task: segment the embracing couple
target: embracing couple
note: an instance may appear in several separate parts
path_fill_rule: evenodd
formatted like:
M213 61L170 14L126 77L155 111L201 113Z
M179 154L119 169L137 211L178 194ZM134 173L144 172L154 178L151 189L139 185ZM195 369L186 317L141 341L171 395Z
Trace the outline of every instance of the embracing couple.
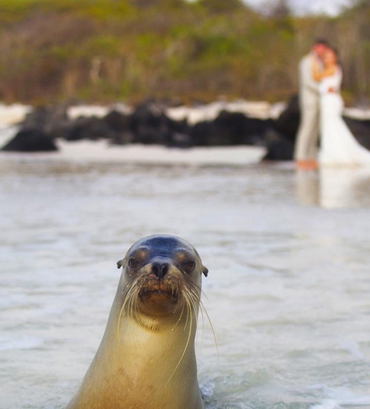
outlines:
M370 166L370 152L359 144L348 128L342 117L342 113L344 106L340 93L342 78L342 71L337 51L331 47L325 40L317 40L313 45L311 52L302 59L300 65L300 96L301 118L295 149L295 158L298 169L318 169L318 162L322 166ZM317 146L320 133L320 152L319 157Z

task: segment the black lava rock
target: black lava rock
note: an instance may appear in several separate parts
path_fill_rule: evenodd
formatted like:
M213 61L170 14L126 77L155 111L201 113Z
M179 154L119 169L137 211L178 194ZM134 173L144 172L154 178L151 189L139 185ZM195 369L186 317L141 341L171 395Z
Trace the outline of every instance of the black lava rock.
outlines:
M297 95L291 96L291 98L286 109L283 111L275 123L276 129L279 133L283 135L291 141L293 142L295 141L299 126L301 116L300 112L299 99Z
M97 117L91 116L93 117L82 117L78 118L66 129L64 138L69 141L76 141L85 139L89 140L110 139L114 138L114 133L110 130L103 119Z
M43 132L38 129L34 129L24 129L18 132L14 138L5 145L2 149L3 151L14 152L44 152L57 151L58 149L53 139L50 135Z
M59 106L41 107L36 107L33 111L28 114L22 124L22 130L29 129L33 129L45 133L49 135L53 138L64 138L67 129L69 125L69 120L67 114L67 105L57 105Z
M351 118L347 117L343 117L347 125L360 144L370 150L370 120L358 120Z
M294 144L292 141L276 132L270 132L268 136L266 146L267 150L267 154L264 156L263 161L289 161L293 160L294 148Z
M118 111L114 110L108 113L103 119L104 122L107 127L111 130L118 133L132 131L132 116L130 115L126 115Z
M219 146L242 145L263 145L266 133L273 128L273 122L270 120L265 120L248 117L242 113L231 112L223 110L214 121L203 121L195 124L191 130L191 136L195 145L200 146Z
M153 101L147 101L137 106L132 116L132 129L134 136L134 142L145 144L159 144L166 145L171 141L169 123L168 119L164 112L164 107L160 104Z

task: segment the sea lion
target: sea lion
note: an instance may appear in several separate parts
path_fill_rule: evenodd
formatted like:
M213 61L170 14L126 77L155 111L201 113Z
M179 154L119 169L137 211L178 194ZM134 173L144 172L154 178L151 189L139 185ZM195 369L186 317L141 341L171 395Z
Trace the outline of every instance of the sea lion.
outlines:
M98 350L76 395L66 409L202 409L203 405L197 378L197 370L194 343L201 292L202 273L207 277L208 271L194 247L183 239L167 235L155 235L141 239L130 248L124 258L117 263L118 268L123 267L123 269L104 335Z

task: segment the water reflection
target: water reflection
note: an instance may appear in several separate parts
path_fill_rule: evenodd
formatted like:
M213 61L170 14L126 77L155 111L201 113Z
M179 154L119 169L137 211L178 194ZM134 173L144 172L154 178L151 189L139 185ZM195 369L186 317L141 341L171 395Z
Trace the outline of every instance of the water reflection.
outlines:
M311 206L320 204L319 188L319 177L315 171L297 171L296 178L296 195L298 203L304 206Z
M319 172L311 171L298 171L296 175L296 195L298 203L305 206L312 206L314 205L329 209L336 208L370 207L370 201L369 197L370 187L370 169L366 168L322 168Z

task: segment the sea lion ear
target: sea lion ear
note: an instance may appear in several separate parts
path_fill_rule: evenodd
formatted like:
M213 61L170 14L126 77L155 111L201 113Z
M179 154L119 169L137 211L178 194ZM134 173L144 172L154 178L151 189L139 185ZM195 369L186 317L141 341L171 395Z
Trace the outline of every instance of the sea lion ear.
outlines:
M209 270L204 266L203 265L202 273L203 273L206 278L208 275Z
M120 269L123 265L123 260L119 260L117 263L117 268Z

